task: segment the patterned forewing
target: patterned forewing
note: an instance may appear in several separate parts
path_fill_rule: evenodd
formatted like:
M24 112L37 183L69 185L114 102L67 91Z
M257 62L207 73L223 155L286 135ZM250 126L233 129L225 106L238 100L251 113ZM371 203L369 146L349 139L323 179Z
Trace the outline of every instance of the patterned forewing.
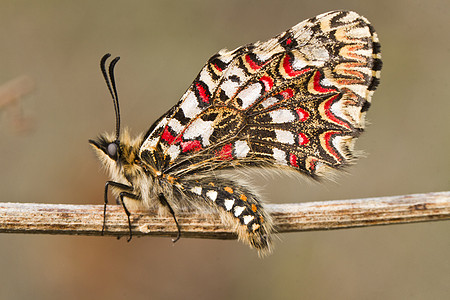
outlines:
M222 50L210 58L197 77L182 97L179 102L153 124L145 135L144 140L140 148L140 155L145 157L145 152L162 152L167 155L172 163L177 158L181 151L181 139L189 125L196 119L208 108L212 106L214 101L211 92L215 90L219 84L224 72L235 58L247 48L241 47L232 51ZM192 143L183 143L183 147L184 153L197 149L196 142ZM204 125L200 122L193 124L193 130ZM170 147L175 144L176 146Z
M336 11L324 14L307 20L266 42L248 45L229 52L223 50L211 58L178 104L154 127L141 147L141 151L162 151L165 157L162 169L176 176L185 175L211 169L245 166L284 167L301 171L313 176L319 175L329 168L338 168L353 160L353 143L365 126L364 116L370 104L372 94L378 83L381 64L378 40L376 34L366 19L353 12Z

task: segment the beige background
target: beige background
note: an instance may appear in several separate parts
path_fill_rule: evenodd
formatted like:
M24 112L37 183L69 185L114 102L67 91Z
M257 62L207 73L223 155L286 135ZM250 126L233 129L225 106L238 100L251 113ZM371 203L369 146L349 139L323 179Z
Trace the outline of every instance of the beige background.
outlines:
M20 101L25 116L34 118L33 131L19 135L14 127L12 110L4 107L0 113L0 201L50 203L101 204L106 176L100 171L99 164L86 141L101 132L114 130L113 108L98 67L99 58L107 52L123 57L117 68L123 123L136 132L146 131L154 120L176 103L208 58L221 48L231 49L246 43L267 39L309 17L335 9L354 10L367 17L375 27L381 40L384 65L381 82L368 115L371 124L356 146L369 154L335 182L311 184L281 175L269 180L255 178L264 189L266 201L277 203L347 199L449 190L450 29L448 1L358 1L181 1L176 3L141 1L0 1L0 85L24 73L35 80L37 90ZM0 299L180 299L445 299L450 293L450 225L449 221L324 232L281 234L274 255L262 260L247 247L234 241L219 241L183 239L173 246L169 238L135 238L131 244L113 238L15 235L0 234Z

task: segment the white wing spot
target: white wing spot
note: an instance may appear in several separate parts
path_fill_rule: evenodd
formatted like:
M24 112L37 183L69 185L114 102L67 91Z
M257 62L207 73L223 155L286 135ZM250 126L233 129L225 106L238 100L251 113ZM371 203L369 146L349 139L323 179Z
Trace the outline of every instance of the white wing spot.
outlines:
M287 165L286 156L286 155L285 151L281 150L277 148L273 148L273 156L274 158L278 163L283 165Z
M279 109L277 110L271 111L269 114L272 119L273 123L284 123L293 122L295 119L295 117L291 110L285 109Z
M307 65L308 67L308 62L307 62L299 57L296 57L296 58L292 64L293 68L296 70L300 70L306 67Z
M184 127L177 119L173 118L168 122L168 126L177 134L178 134L182 131Z
M258 83L255 83L250 85L239 93L236 97L241 99L242 100L242 104L241 109L245 109L249 107L261 96L262 92L262 85Z
M266 99L260 104L265 108L266 108L278 102L279 100L277 98L273 97L270 97Z
M167 150L168 153L172 161L177 158L181 151L180 147L177 145L171 145Z
M242 218L244 219L244 224L246 225L254 219L254 216L250 215L246 215Z
M239 140L235 142L235 154L236 158L242 158L246 157L250 150L250 148L247 143L246 141L241 141Z
M155 147L160 140L160 138L158 137L154 137L156 138L149 139L148 138L142 146L141 149L145 149Z
M236 206L234 209L234 213L235 217L238 217L245 209L245 207L240 206Z
M240 67L236 65L233 65L229 67L229 68L226 72L226 79L220 87L224 91L227 96L231 98L233 96L234 96L238 88L246 81L247 77L244 72ZM236 76L239 78L239 82L234 81L229 78L232 76Z
M331 87L333 86L333 82L328 78L324 77L320 82L321 85L324 86Z
M184 139L195 139L195 138L200 136L201 137L203 146L208 146L210 143L209 139L214 130L214 129L213 125L214 121L205 121L199 118L194 121L191 124L186 130L183 135Z
M233 80L228 79L222 84L220 88L224 91L226 95L230 98L233 96L239 86L240 85L236 82L231 81Z
M226 49L222 49L217 53L222 56L218 58L227 64L230 63L233 58L234 58L233 54L236 49L234 50L229 51Z
M217 85L217 83L215 83L213 79L212 79L210 74L206 68L205 68L201 71L200 76L200 80L206 84L208 86L209 90L213 90Z
M217 194L218 195L217 191L211 190L207 192L206 195L209 198L214 202L217 198Z
M284 130L280 130L276 129L275 132L277 141L281 143L288 144L294 144L295 140L294 138L294 134L292 132Z
M191 193L192 192L198 195L201 195L202 191L202 187L198 186L194 187L191 189Z
M227 211L230 211L232 208L234 204L235 200L233 199L225 199L224 204Z
M187 118L192 118L199 114L202 111L198 105L198 101L197 98L192 90L190 90L182 103L181 103L180 107Z

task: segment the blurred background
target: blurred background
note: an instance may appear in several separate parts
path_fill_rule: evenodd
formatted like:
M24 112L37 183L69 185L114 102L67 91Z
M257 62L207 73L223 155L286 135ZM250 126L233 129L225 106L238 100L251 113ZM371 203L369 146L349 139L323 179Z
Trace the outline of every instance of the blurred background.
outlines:
M104 182L108 180L87 141L103 131L114 131L113 107L98 66L100 57L107 52L123 57L116 68L123 122L136 134L145 130L162 114L177 102L208 58L222 48L230 49L259 40L266 40L305 19L335 9L353 10L367 17L375 27L381 40L384 65L381 82L368 115L371 124L356 145L368 154L334 182L307 183L282 175L269 180L255 177L255 181L263 188L266 201L276 203L334 200L444 191L450 188L449 128L450 90L450 35L449 2L436 0L422 1L332 1L0 1L0 86L24 75L30 92L0 107L0 201L78 204L102 204ZM173 246L170 238L136 238L130 243L110 237L89 237L1 234L0 239L0 299L282 299L448 299L450 292L450 225L449 221L331 231L283 234L277 242L274 254L262 260L246 246L234 241L183 239Z

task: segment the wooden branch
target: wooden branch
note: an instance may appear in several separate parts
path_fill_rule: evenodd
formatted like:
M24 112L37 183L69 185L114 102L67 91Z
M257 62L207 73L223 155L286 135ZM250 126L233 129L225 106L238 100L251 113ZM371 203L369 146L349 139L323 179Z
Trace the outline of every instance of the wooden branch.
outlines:
M287 204L267 205L267 209L273 217L276 229L280 233L289 232L334 229L442 220L450 220L450 192L420 194L349 200ZM103 219L103 205L72 205L50 204L14 203L0 203L0 233L64 234L69 235L101 235ZM181 226L183 237L228 239L236 238L235 234L228 228L224 227L217 217L210 215L202 215L195 213L181 213L176 216ZM132 229L135 236L151 235L156 236L176 236L176 228L171 217L161 217L153 212L132 212ZM123 236L128 234L127 218L121 206L115 205L108 205L105 235Z

